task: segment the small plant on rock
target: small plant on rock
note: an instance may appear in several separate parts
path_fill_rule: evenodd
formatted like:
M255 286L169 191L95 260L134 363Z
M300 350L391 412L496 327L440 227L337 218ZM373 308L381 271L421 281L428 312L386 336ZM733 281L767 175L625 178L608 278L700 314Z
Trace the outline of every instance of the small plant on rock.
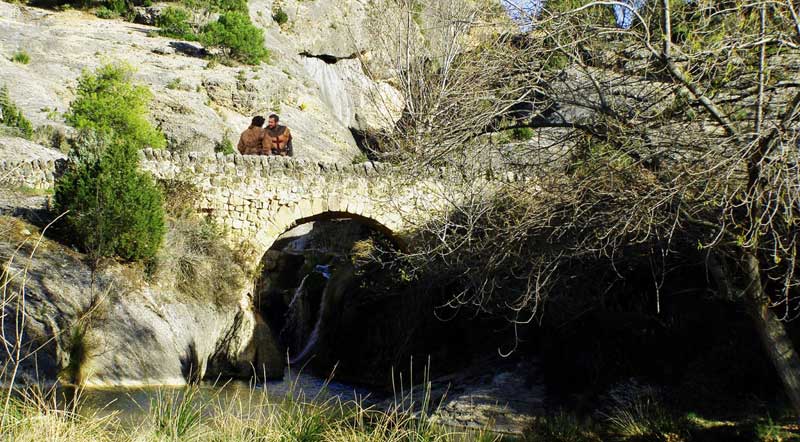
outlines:
M288 23L289 18L287 13L280 7L277 7L273 12L272 18L279 26L283 26L284 24Z
M13 62L21 64L28 64L30 61L30 57L26 52L22 51L18 51L13 54L13 55L11 59Z

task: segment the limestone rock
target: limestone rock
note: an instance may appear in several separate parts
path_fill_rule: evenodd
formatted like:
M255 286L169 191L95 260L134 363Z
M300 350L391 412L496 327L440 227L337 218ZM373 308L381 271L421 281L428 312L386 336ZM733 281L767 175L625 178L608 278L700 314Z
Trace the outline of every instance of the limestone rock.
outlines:
M77 79L83 70L93 70L105 63L127 63L135 68L134 80L149 87L154 95L151 120L165 132L172 148L181 151L191 150L210 151L226 137L236 144L240 132L246 128L254 113L278 113L293 131L295 152L298 157L316 161L349 163L358 152L352 133L333 115L329 106L321 100L318 88L306 75L291 39L267 39L273 54L272 63L253 67L247 66L233 67L209 64L208 60L199 57L205 50L198 44L153 35L154 27L117 20L104 20L80 11L55 12L0 2L0 85L7 85L11 99L35 126L50 125L64 127L63 116L74 96ZM21 49L30 55L31 63L24 65L10 61L12 54Z
M93 276L80 255L45 238L31 257L32 241L38 240L38 233L26 236L18 233L3 236L0 242L0 259L11 278L3 313L8 318L21 318L25 312L25 327L15 328L16 321L4 321L4 337L12 343L21 342L24 355L32 355L22 363L22 380L54 381L57 376L78 381L88 386L181 385L191 380L219 375L249 377L254 371L278 378L282 373L283 363L269 332L254 310L248 294L243 292L239 304L223 306L186 298L165 288L143 282L131 267L115 265ZM25 225L11 218L0 218L0 232L17 232L16 225ZM25 286L24 309L12 298ZM16 252L18 246L26 237L29 242Z
M67 158L64 154L58 151L27 140L22 138L5 136L0 136L0 161L7 161L11 162L28 161L32 159L47 161Z

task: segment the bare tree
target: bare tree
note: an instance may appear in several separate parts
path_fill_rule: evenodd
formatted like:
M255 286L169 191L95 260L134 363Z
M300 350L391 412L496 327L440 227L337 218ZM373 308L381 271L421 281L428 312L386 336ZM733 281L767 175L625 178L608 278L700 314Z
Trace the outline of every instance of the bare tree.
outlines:
M781 322L799 316L797 261L800 200L800 82L792 74L800 63L800 21L793 0L649 2L640 10L628 9L636 17L628 30L616 27L610 7L631 8L627 2L597 1L575 6L573 2L552 0L526 26L528 33L509 34L483 14L444 18L440 29L452 29L458 43L477 29L494 29L476 44L444 46L438 53L408 50L410 38L402 46L406 52L395 57L399 82L406 99L406 114L383 146L389 159L406 161L409 171L416 165L447 164L458 170L447 193L454 200L450 215L425 228L429 247L418 254L425 266L435 262L469 284L451 303L507 312L515 322L532 321L568 263L591 256L624 259L626 253L665 255L695 246L706 252L709 274L720 292L745 304L794 406L800 415L800 363ZM534 138L523 144L493 147L486 134L524 127L533 130ZM503 159L503 171L487 180L488 157ZM513 170L515 179L496 179Z

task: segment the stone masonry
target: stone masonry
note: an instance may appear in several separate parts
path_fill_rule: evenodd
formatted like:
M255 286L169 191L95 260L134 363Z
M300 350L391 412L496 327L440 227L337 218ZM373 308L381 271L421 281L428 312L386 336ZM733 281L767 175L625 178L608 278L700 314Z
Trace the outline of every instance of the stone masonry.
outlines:
M201 191L202 199L195 202L196 208L230 230L233 240L253 246L253 260L259 260L279 236L296 225L317 219L354 218L388 234L403 246L418 224L424 223L445 208L441 182L434 173L421 179L383 164L370 162L351 165L318 163L273 156L256 156L196 154L173 154L165 150L148 150L141 151L142 167L161 180L174 180L191 183Z
M190 183L198 188L202 197L194 202L197 209L228 229L231 241L252 246L254 266L278 237L293 226L318 219L355 218L389 235L399 243L405 245L416 226L425 222L446 207L440 171L434 169L424 177L414 176L392 166L372 162L350 165L311 162L283 157L189 153L179 154L161 150L146 149L140 152L141 167L159 179ZM36 160L27 162L0 162L0 185L50 190L64 165L63 161L57 162Z

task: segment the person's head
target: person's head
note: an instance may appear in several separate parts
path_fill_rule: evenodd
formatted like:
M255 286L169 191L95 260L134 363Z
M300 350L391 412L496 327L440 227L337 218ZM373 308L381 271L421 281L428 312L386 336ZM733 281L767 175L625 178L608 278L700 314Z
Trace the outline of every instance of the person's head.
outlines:
M254 126L259 127L263 127L265 121L264 117L260 116L255 116L252 120L251 125Z
M279 121L279 116L275 114L271 114L268 118L268 126L270 129L274 129L278 125Z

